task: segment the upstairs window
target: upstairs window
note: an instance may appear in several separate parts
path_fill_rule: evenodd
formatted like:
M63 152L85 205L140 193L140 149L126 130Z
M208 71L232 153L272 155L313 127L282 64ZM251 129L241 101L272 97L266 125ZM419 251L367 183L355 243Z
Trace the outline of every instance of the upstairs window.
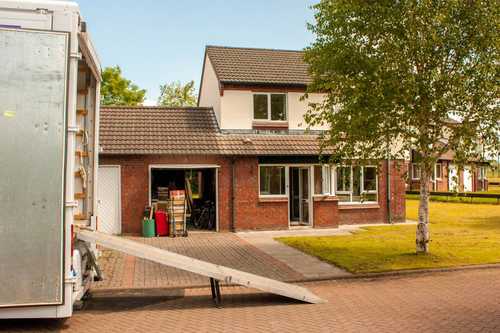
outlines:
M253 94L254 120L281 121L287 120L287 101L286 94L263 93Z

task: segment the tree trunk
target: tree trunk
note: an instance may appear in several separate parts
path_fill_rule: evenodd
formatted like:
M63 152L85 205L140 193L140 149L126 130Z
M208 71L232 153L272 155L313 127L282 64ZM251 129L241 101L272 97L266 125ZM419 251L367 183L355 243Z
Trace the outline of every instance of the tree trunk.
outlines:
M429 181L429 172L427 167L423 166L421 167L420 188L420 197L418 217L418 223L416 233L416 250L417 254L422 253L428 253L429 249L430 234L429 229L429 187L428 189Z

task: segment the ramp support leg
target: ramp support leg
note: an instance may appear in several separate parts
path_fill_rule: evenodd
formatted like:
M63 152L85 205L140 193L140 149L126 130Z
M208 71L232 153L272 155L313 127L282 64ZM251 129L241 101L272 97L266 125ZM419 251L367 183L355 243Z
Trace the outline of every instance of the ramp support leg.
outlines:
M220 286L219 281L213 278L210 278L210 282L211 288L212 298L216 306L219 307L221 306L221 299Z

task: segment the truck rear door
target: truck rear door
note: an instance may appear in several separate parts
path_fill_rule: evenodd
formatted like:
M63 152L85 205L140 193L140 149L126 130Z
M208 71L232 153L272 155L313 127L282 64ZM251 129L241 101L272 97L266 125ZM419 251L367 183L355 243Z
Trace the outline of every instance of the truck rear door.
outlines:
M64 272L63 264L64 200L66 130L68 51L68 33L0 28L0 210L0 307L6 307L30 305L60 304L64 302L63 296Z

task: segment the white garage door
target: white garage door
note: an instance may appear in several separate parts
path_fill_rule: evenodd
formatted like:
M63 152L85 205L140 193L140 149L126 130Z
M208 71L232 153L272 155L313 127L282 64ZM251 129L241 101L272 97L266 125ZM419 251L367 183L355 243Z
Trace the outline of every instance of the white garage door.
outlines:
M99 220L97 229L101 232L111 234L121 234L121 209L120 200L121 196L120 177L120 166L100 166L98 176L98 212Z

